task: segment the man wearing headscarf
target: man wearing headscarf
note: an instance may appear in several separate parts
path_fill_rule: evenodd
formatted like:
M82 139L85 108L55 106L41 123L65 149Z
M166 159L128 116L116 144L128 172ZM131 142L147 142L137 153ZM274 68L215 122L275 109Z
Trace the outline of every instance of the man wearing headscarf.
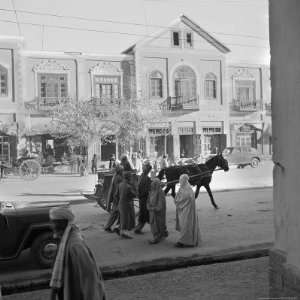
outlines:
M180 232L180 236L178 242L174 245L177 247L195 247L199 245L201 240L200 236L200 232L198 218L195 201L194 193L190 184L189 183L189 176L186 174L182 174L179 179L180 187L174 201L176 206L176 230Z
M143 228L146 223L149 223L149 212L147 208L147 201L149 194L151 186L151 180L149 176L149 172L151 171L152 167L150 163L151 162L145 162L143 165L143 173L141 174L138 186L139 209L138 224L136 227L134 232L137 234L141 234Z
M166 226L166 200L165 195L161 187L161 183L158 178L154 178L151 184L150 194L149 194L147 206L150 216L150 223L151 231L154 238L148 242L151 244L155 244L160 242L164 238L168 236L168 232Z
M118 186L115 197L118 202L118 207L120 215L120 233L121 237L131 239L130 231L135 227L135 222L134 199L136 196L136 192L134 188L130 183L131 179L131 173L123 171L123 180Z
M59 246L54 265L50 282L51 292L51 300L106 300L102 277L92 253L84 241L77 227L74 223L74 215L72 211L69 207L56 207L51 209L49 213L50 219L53 224L54 235L59 241Z

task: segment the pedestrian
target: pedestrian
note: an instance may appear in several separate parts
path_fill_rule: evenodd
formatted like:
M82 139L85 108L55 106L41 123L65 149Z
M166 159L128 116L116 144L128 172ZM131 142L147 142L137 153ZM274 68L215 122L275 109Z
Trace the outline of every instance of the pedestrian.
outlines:
M92 253L84 241L80 233L78 228L74 223L74 215L69 207L55 207L50 209L49 216L52 223L55 237L59 242L59 246L54 265L50 282L51 292L51 300L105 300L106 298L102 276Z
M85 176L86 172L86 170L85 159L83 158L80 163L80 167L79 168L80 172L80 176Z
M180 236L178 242L174 245L177 247L195 247L199 245L201 240L200 236L200 232L197 212L196 207L195 198L193 190L189 182L189 176L186 174L182 174L179 179L180 187L174 201L176 206L176 230L180 232Z
M4 176L5 163L2 161L0 163L0 178L1 180Z
M113 169L116 165L116 161L115 154L111 154L109 162L109 169Z
M120 163L126 173L127 172L133 171L133 170L127 156L125 155L124 154L121 158L121 162Z
M149 211L150 219L150 224L151 230L153 237L153 239L149 241L150 244L154 244L158 243L163 239L168 236L168 233L166 225L166 200L165 195L161 187L161 183L158 178L154 178L151 183L151 187L148 199L147 207Z
M120 216L118 207L119 201L118 196L117 198L116 192L120 183L122 182L123 178L122 174L123 172L123 168L119 165L118 164L115 168L115 173L113 176L111 185L108 194L108 204L107 206L110 213L110 216L105 226L104 225L104 230L108 232L113 232L111 228L117 221L119 222ZM112 203L112 207L110 209L110 207ZM115 232L118 232L117 228Z
M149 212L147 208L147 201L149 194L151 186L151 180L149 176L149 174L152 168L151 164L148 162L143 165L143 171L140 178L138 186L139 209L138 224L136 227L134 232L137 234L141 234L143 228L146 223L149 223Z
M118 201L118 207L120 215L120 233L121 237L131 239L130 231L135 228L135 216L134 205L133 201L136 196L136 191L130 183L131 179L131 173L127 171L123 171L123 178L122 182L118 186L116 193L116 201Z
M95 154L94 153L91 163L92 174L96 174L97 170L97 155Z
M135 169L137 173L137 174L141 174L142 172L143 167L142 165L142 161L138 156L137 152L134 152L132 155L132 163L133 169Z
M169 165L167 160L167 156L165 153L162 157L162 159L160 161L160 170L161 170L168 167Z

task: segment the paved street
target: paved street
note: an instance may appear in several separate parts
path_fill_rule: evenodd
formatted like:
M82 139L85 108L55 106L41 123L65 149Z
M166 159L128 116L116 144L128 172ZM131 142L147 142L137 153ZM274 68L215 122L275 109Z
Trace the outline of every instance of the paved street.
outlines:
M105 281L105 286L109 300L130 300L141 299L145 300L162 299L178 300L182 299L187 300L201 300L205 299L216 300L253 300L268 296L268 258L255 259L226 263L222 263L197 267L193 267L165 272L155 273L112 280ZM43 290L34 292L6 296L3 300L33 300L48 299L49 295L49 290Z
M174 247L178 234L175 230L175 209L172 197L167 197L167 224L170 235L165 241L157 245L150 246L147 241L151 238L149 226L145 226L145 235L135 236L133 240L122 240L117 235L106 233L102 228L109 215L94 203L89 203L80 195L81 191L91 190L96 182L96 177L91 175L86 177L59 175L43 176L35 181L25 182L17 178L8 178L0 183L1 192L1 199L14 199L18 201L34 201L63 200L72 201L74 210L78 224L87 242L93 251L98 265L103 269L117 269L144 263L152 264L156 261L175 261L179 259L187 259L200 256L204 257L214 254L219 255L232 250L243 249L261 243L272 242L274 238L273 230L272 197L272 188L253 188L256 186L260 187L271 186L272 182L272 162L265 162L256 169L250 168L240 169L232 168L227 174L222 171L214 173L212 188L216 202L221 208L216 211L211 205L206 192L200 194L197 200L197 207L200 223L200 227L202 238L202 245L198 248L178 249ZM28 252L24 252L22 256L17 260L0 264L0 282L15 282L30 277L38 278L42 274L49 274L48 270L40 270L32 261ZM231 189L247 187L252 189L236 190ZM217 192L223 189L231 191Z
M85 198L80 194L83 192L90 191L92 192L97 181L97 175L90 175L81 178L78 174L66 174L48 174L42 175L37 179L33 181L25 181L18 177L12 177L10 176L0 181L0 199L8 200L37 201L49 201L54 200L61 201L84 202ZM243 169L237 169L235 165L230 168L229 172L219 171L213 173L213 178L211 184L212 191L245 188L272 186L272 175L273 163L270 161L264 161L256 168L252 168L248 166ZM201 191L205 191L203 187Z
M135 236L133 240L122 240L117 235L106 233L102 228L109 215L93 203L74 205L73 209L76 215L77 221L89 245L95 254L96 259L101 267L110 267L127 265L143 261L151 261L155 259L186 257L197 255L208 255L214 252L223 251L237 247L246 247L254 244L273 241L272 188L224 192L215 192L215 198L221 208L216 211L210 204L208 195L204 193L199 196L197 203L202 239L202 246L194 249L177 249L173 246L178 235L175 229L175 208L172 198L168 196L167 207L168 211L167 218L168 229L170 234L167 240L160 244L152 246L148 245L147 240L151 238L149 226L145 226L145 235ZM7 263L0 263L0 282L16 276L21 279L24 275L21 270L27 271L37 268L28 257L26 251L23 256L17 260Z

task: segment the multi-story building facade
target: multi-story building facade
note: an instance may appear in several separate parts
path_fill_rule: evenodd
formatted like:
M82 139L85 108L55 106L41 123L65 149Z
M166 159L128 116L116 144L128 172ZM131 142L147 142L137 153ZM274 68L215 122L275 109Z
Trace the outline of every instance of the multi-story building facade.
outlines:
M20 52L23 46L23 39L15 37L0 37L0 161L11 161L16 156L18 128L18 121L20 109L19 105L22 100L22 78L20 70L21 70L21 57Z
M66 53L42 52L22 50L22 43L17 39L0 39L0 67L1 77L0 116L5 124L13 124L16 129L10 136L24 136L42 152L47 143L52 145L58 160L65 150L65 140L55 138L49 134L47 126L51 120L50 113L60 102L71 101L95 101L101 108L101 102L114 100L123 101L139 100L148 101L161 108L163 115L162 121L148 124L147 133L143 140L137 144L146 156L168 154L170 158L191 157L199 154L204 155L222 150L225 146L250 145L265 153L270 153L270 95L269 68L262 66L226 64L226 55L230 50L191 20L183 15L157 34L137 43L118 56L104 56L70 52ZM95 153L103 160L107 160L111 152L119 156L123 150L118 147L118 142L112 137L112 143L101 144L101 140L92 141L88 148L89 155ZM11 145L9 151L15 155L15 146ZM7 152L4 147L0 154Z

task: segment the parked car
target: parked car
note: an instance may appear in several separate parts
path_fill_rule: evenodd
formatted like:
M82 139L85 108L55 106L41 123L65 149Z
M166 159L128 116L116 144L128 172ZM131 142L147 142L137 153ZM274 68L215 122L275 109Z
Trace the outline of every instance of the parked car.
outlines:
M32 254L36 262L42 267L50 267L53 263L55 258L57 247L57 242L53 237L53 232L49 217L49 211L51 207L59 205L56 203L52 203L52 205L48 203L29 203L5 202L0 202L0 235L1 239L0 248L0 261L7 260L11 260L16 258L21 254L23 250L30 248ZM67 203L61 203L65 205Z
M228 147L224 149L222 155L223 153L224 158L228 161L229 165L233 165L233 164L238 166L238 168L242 168L246 166L247 165L251 165L251 167L256 168L259 164L261 162L261 158L257 150L257 149L250 147Z

